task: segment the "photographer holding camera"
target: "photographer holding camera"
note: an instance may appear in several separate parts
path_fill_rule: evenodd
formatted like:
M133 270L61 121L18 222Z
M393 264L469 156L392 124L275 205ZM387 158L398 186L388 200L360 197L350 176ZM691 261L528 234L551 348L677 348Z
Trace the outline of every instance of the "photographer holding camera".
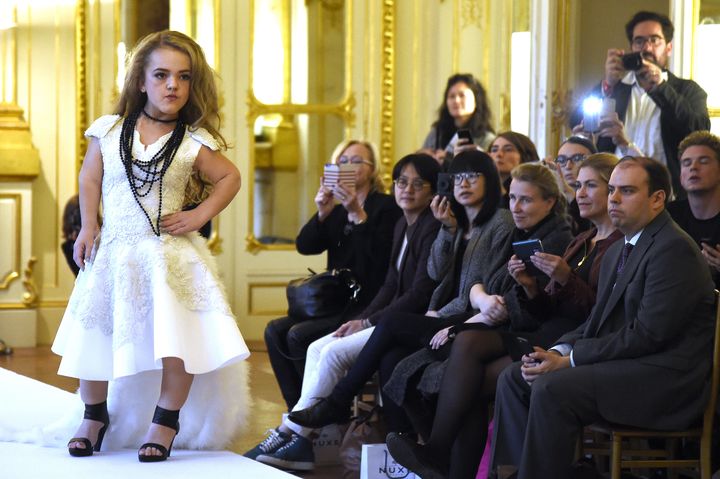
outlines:
M612 48L608 50L605 66L605 78L590 94L605 98L605 103L614 104L615 114L604 114L600 120L597 144L599 151L613 152L620 157L628 155L646 155L666 164L671 174L674 194L684 196L680 183L680 169L677 156L678 146L681 140L693 131L709 129L710 123L706 104L707 94L698 84L691 80L678 78L667 70L668 63L673 47L674 26L667 16L654 12L640 11L627 23L625 28L631 51ZM579 125L582 120L582 112L579 108L571 117L571 125ZM584 125L574 127L574 131L584 129Z

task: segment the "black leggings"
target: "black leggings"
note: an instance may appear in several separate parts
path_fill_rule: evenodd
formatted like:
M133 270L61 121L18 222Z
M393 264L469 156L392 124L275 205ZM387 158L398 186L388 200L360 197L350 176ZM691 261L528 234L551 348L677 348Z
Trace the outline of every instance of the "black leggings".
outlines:
M474 478L478 468L487 438L488 420L488 407L494 396L498 377L504 368L512 362L503 341L501 334L492 330L467 330L459 333L453 342L446 371L443 378L432 428L427 444L433 456L450 458L450 478Z

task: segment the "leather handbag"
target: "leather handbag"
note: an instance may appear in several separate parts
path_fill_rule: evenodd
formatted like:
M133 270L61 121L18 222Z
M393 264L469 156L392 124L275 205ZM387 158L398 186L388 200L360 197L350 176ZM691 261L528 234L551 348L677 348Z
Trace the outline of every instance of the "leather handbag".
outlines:
M289 316L304 319L320 318L337 314L344 312L353 302L357 301L361 286L349 269L335 269L321 273L316 273L310 269L310 276L294 279L290 281L286 289Z

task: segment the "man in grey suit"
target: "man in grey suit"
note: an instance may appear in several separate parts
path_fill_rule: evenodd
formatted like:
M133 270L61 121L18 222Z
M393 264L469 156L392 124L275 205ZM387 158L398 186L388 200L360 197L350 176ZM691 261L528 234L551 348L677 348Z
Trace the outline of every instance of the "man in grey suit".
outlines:
M584 426L600 420L645 428L664 429L686 428L699 419L708 398L706 383L710 369L714 320L713 285L705 262L697 246L672 220L665 210L665 204L670 195L670 175L663 165L652 159L626 157L618 164L610 179L608 209L614 225L625 235L625 241L616 243L607 252L602 263L596 304L586 322L574 331L562 336L548 352L540 349L505 370L498 381L493 444L493 466L517 466L517 478L561 479L570 477L577 437Z

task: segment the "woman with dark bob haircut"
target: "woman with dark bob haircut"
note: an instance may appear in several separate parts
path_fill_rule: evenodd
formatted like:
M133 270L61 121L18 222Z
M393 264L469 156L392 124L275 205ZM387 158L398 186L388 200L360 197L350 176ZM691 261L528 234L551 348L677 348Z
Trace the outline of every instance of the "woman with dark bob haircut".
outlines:
M322 427L329 424L344 422L349 416L349 407L355 394L381 365L384 357L390 351L396 350L396 361L430 344L437 331L464 321L474 314L470 298L470 289L480 282L493 289L497 283L507 282L506 258L492 253L504 250L514 227L509 211L497 207L500 201L499 181L492 160L486 153L476 150L461 152L452 163L454 189L452 199L435 195L430 206L435 217L443 225L433 243L428 263L428 275L438 283L432 294L427 312L423 314L396 313L380 321L345 377L339 381L330 394L311 407L290 413L290 420L308 427Z
M438 116L424 142L422 148L433 152L433 156L441 162L451 162L455 145L461 146L465 144L461 139L459 144L456 135L457 131L461 129L468 129L474 144L483 150L487 150L494 136L494 131L491 125L491 113L487 100L486 92L482 85L472 74L466 73L453 74L448 80L443 97L443 101L438 112Z

